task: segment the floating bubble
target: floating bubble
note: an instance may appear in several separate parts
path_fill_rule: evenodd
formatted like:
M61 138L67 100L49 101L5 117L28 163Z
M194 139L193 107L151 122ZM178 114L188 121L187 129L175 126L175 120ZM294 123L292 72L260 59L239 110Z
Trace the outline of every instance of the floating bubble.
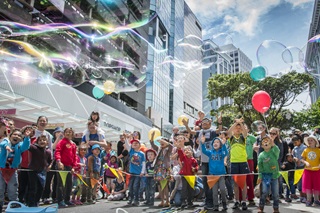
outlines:
M3 38L7 38L11 36L13 34L12 29L11 29L8 27L4 26L0 26L0 39Z
M223 46L231 44L233 44L233 39L231 34L227 33L218 33L220 34L216 34L212 36L212 41L219 46Z
M292 64L293 62L293 58L291 54L286 55L286 62L284 61L282 57L282 53L286 50L287 47L283 44L277 41L273 40L264 40L259 46L257 50L256 55L259 65L265 67L266 70L269 76L273 77L277 77L280 72L286 73L291 70L291 66L287 64Z
M245 90L246 87L245 84L241 83L239 86L240 91L241 90Z
M267 73L266 72L265 68L262 66L257 66L253 68L252 69L250 72L250 77L251 77L253 81L259 81L263 80L266 76Z
M255 121L251 124L251 131L255 133L256 134L261 134L266 128L266 127L265 123L259 120Z
M320 34L317 35L308 40L309 43L316 43L314 42L319 43L320 41Z
M292 46L289 46L284 50L282 54L282 58L284 62L291 66L291 69L301 73L305 72L304 68L301 64L303 63L304 59L304 54L300 48Z

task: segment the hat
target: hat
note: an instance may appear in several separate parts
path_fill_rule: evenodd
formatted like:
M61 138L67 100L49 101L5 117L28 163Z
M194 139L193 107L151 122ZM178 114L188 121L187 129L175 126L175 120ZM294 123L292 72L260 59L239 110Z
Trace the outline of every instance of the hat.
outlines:
M210 119L206 117L204 118L203 118L201 122L206 121L211 122L211 119Z
M137 143L141 144L139 140L135 139L134 139L130 141L130 145L131 144L134 142L139 142Z
M97 148L100 150L102 150L99 144L95 144L90 148L93 150Z
M145 153L147 155L148 152L152 152L156 155L154 156L157 156L157 152L153 149L147 149Z
M213 148L213 144L215 140L219 140L220 142L221 148L222 146L222 142L220 138L219 137L215 137L212 141L212 144L211 144Z
M56 127L53 133L54 134L57 132L63 132L63 129L60 127Z
M309 146L308 139L311 138L315 140L316 142L316 147L319 147L319 142L317 138L313 135L311 135L309 136L304 138L304 143L308 146Z
M294 132L294 134L298 134L302 132L301 131L300 129L295 129Z

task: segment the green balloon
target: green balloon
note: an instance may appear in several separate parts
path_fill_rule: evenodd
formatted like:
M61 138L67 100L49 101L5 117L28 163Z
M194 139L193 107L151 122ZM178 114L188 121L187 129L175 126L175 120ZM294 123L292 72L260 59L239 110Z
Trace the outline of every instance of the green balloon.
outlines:
M93 96L97 99L99 99L103 97L104 95L104 91L99 88L100 87L95 86L92 91Z
M253 81L259 81L263 80L266 76L266 69L262 66L257 66L253 68L252 69L250 72L250 77L251 77Z

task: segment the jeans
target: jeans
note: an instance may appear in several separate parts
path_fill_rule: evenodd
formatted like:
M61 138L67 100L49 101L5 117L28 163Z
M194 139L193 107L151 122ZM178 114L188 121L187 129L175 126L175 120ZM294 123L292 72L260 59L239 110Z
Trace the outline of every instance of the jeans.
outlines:
M181 195L181 202L184 203L185 203L186 198L187 200L188 205L193 203L192 202L194 197L194 190L189 184L185 178L182 178L182 191L183 193Z
M29 198L27 194L28 182L28 171L20 171L18 175L19 185L19 195L18 193L19 202L24 203L25 201L26 203L28 198ZM20 168L23 169L29 169L27 168Z
M143 198L143 194L146 188L146 177L141 177L140 181L139 196L141 198Z
M131 175L130 177L129 190L130 194L130 198L129 198L130 200L135 202L139 202L139 195L140 179L141 179L140 176L135 175Z
M287 181L289 182L289 187L287 184L286 186L286 198L289 198L290 194L293 195L296 193L296 189L294 183L293 185L294 181L292 180Z
M57 182L57 198L58 202L65 201L65 202L69 202L70 201L70 197L72 189L72 176L70 172L68 172L67 176L66 177L65 185L64 186L60 175L58 171L56 174ZM68 166L65 166L63 171L71 171L72 167Z
M0 205L4 206L3 205L4 201L4 195L6 186L7 185L7 190L9 201L17 201L18 195L18 176L17 171L14 172L7 184L6 184L6 183L2 175L3 170L0 170Z
M174 195L174 200L175 206L181 206L181 190L177 190L175 196Z
M223 203L226 203L226 194L225 179L222 177L220 177L218 181L215 184L212 189L213 195L213 201L214 207L219 207L219 189L220 191L221 199Z
M207 177L205 177L201 178L203 179L203 183L205 195L205 206L208 207L213 207L213 198L212 191L209 187L207 183ZM202 162L201 168L202 172L202 175L208 175L209 173L209 164L207 163Z
M145 189L146 193L146 202L150 204L154 204L155 190L155 183L156 185L154 178L152 177L148 177L144 179L146 179L146 185L145 183L146 187ZM141 179L143 179L142 177ZM140 182L141 184L141 181Z
M259 205L260 207L264 207L265 206L265 202L267 197L269 193L270 188L271 186L271 191L273 202L273 208L279 208L279 185L278 178L276 179L271 179L271 180L268 187L267 182L263 181L261 183L261 195Z
M254 175L247 175L246 179L247 189L248 187L247 192L247 196L249 201L255 200L254 199ZM251 174L254 170L254 163L252 159L249 159L247 160L250 172ZM244 198L243 200L245 200Z
M37 207L43 192L44 187L41 184L38 178L37 172L33 171L28 171L28 177L29 181L28 186L28 197L27 203L29 207Z

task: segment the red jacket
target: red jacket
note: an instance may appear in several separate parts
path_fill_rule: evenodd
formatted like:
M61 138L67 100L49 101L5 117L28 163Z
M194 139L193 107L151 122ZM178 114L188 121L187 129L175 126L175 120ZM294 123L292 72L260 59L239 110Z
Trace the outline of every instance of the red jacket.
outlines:
M182 164L182 166L179 173L181 175L195 175L198 170L198 164L195 158L191 157L189 158L185 155L181 149L178 149L178 155ZM195 168L193 172L192 170L192 167Z
M63 165L66 166L70 166L74 168L77 166L77 156L76 151L77 147L75 143L65 138L64 138L60 141L59 141L56 147L55 153L55 157L56 161L58 161L60 160Z

